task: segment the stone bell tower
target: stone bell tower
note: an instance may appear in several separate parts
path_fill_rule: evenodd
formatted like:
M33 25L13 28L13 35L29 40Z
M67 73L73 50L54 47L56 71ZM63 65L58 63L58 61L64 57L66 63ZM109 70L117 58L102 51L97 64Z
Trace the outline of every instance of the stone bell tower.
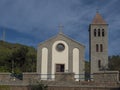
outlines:
M100 12L97 12L92 22L89 26L89 48L90 54L89 52L90 56L90 64L91 74L92 74L105 69L108 67L108 24L106 22L99 13Z

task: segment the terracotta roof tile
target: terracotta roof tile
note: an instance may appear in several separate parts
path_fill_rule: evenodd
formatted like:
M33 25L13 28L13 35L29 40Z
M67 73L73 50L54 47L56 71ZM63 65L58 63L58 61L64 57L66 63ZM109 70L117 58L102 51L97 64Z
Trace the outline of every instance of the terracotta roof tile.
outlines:
M97 12L92 22L92 24L108 24L106 22L98 12Z

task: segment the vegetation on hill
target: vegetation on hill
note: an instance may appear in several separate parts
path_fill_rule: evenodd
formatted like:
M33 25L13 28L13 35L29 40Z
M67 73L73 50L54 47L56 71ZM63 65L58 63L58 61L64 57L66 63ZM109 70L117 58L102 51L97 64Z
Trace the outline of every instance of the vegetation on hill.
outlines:
M0 41L0 72L12 72L16 73L29 72L35 72L36 68L36 54L37 52L35 48L19 44L13 44L6 42Z

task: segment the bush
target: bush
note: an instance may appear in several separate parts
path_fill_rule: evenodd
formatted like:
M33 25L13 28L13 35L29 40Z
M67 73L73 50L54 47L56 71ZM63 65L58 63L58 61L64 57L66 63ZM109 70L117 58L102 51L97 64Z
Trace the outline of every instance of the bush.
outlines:
M48 86L40 83L41 82L37 82L37 84L29 86L31 87L31 90L47 90L48 88Z

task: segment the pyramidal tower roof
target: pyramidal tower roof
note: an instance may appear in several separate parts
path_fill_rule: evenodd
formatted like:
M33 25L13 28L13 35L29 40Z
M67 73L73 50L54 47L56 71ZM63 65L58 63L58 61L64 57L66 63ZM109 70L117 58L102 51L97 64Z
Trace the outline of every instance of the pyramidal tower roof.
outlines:
M99 13L100 12L97 12L92 22L92 24L108 24L106 22Z

